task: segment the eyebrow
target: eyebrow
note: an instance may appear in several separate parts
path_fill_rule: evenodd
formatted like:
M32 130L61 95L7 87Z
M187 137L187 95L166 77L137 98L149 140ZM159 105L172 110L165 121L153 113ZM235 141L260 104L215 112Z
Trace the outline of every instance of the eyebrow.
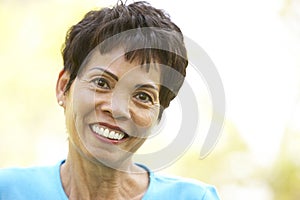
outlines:
M117 81L119 80L117 76L116 75L112 73L107 70L100 67L95 67L91 69L91 71L94 70L99 70L106 74L107 74Z
M151 84L138 84L134 87L137 89L138 88L149 88L159 91L159 90L155 85Z
M93 70L97 70L101 71L106 74L107 74L113 78L114 80L118 81L119 79L116 75L107 70L100 67L95 67L91 69L91 71ZM156 85L152 84L138 84L134 87L137 89L138 88L149 88L159 91L158 87Z

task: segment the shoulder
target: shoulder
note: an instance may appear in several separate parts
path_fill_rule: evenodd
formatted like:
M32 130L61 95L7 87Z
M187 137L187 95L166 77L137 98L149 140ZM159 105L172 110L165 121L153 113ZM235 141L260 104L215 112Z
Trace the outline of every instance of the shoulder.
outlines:
M154 195L157 194L161 195L166 199L179 199L200 200L219 200L215 187L194 179L190 179L181 177L161 175L152 173L150 179L150 187L152 187Z
M50 177L55 173L54 168L53 166L49 167L40 167L20 168L11 168L1 169L0 172L0 185L3 186L3 184L9 185L14 184L18 185L19 183L20 182L29 184L38 181L42 181L43 179L47 179L50 175Z
M47 166L24 168L12 168L0 169L0 197L6 199L18 199L22 197L21 199L28 199L32 198L39 199L41 198L38 198L46 193L52 193L57 190L57 184L60 179L59 174L59 165L55 165L53 166Z

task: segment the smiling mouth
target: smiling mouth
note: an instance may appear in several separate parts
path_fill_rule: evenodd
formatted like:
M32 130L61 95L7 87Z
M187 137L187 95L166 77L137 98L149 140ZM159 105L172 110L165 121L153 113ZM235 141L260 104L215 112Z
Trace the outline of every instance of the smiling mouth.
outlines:
M119 141L128 137L128 135L122 132L114 130L111 130L107 128L101 127L97 124L94 124L90 126L93 132L100 136L107 138L107 139Z

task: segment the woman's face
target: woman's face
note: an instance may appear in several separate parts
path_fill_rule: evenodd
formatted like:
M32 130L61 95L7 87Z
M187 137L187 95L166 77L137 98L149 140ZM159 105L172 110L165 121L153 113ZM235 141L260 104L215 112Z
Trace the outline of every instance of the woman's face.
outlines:
M124 58L124 51L117 50L102 56L97 50L92 54L88 62L84 67L83 71L76 77L66 97L65 107L67 128L69 133L70 140L75 148L83 155L90 159L96 160L110 166L119 166L131 157L134 152L143 144L152 127L156 124L159 113L159 94L160 72L158 68L153 65L148 69L145 67L128 62Z

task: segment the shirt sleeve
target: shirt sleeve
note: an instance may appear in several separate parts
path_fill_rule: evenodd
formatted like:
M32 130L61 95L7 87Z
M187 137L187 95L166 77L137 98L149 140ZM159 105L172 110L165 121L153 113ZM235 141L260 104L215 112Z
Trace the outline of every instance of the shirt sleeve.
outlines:
M214 187L208 187L204 196L202 200L220 200L220 199L216 190Z

